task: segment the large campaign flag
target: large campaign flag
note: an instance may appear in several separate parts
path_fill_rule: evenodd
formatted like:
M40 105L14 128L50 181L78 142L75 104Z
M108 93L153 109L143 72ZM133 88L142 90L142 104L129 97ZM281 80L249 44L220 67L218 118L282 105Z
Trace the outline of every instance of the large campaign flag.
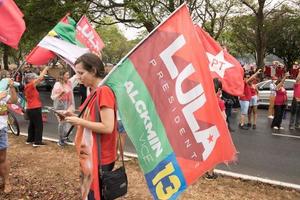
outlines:
M17 49L20 39L26 28L25 23L23 19L23 14L19 9L13 0L0 0L0 42L2 42L12 47Z
M240 64L238 60L231 55L224 49L206 32L198 25L195 25L198 35L204 47L209 63L209 68L211 72L212 78L218 78L222 83L223 89L228 93L235 96L242 96L244 89L244 83L243 79L244 71Z
M68 14L63 18L62 18L58 24L47 34L31 52L26 58L27 62L32 64L39 65L46 64L57 55L72 65L76 60L79 57L83 54L89 52L96 52L99 48L99 52L104 47L102 40L100 39L102 43L100 44L98 39L100 38L97 33L90 25L87 27L86 23L88 23L87 19L81 21L78 29L78 25Z
M101 53L100 52L104 47L105 46L104 43L98 34L91 25L86 17L87 16L82 16L82 17L78 22L76 28L76 39L79 41L91 50L91 52L93 52L97 54Z
M205 52L199 40L185 4L175 12L142 42L118 65L111 72L103 83L112 88L116 96L118 107L122 121L128 135L135 147L138 155L140 165L144 173L149 188L154 199L176 199L179 194L206 172L219 163L235 159L236 150L233 144L224 119L220 111L214 89L213 82L211 77Z

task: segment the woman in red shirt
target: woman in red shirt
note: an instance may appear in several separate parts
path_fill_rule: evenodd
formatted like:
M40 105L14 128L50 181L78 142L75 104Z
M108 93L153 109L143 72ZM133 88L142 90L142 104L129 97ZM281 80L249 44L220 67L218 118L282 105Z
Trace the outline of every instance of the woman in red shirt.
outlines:
M245 119L248 114L248 111L251 98L251 88L249 84L249 82L250 82L260 73L261 69L260 69L250 77L250 74L245 74L244 77L244 92L242 96L241 95L239 100L240 106L240 115L241 113L240 119L239 128L246 130L250 129L249 128L245 123Z
M294 94L291 106L291 111L289 127L290 130L299 129L300 127L300 69L296 78L296 81L294 85Z
M287 93L284 87L284 83L287 76L287 73L282 80L278 80L276 85L276 95L274 105L274 117L272 122L271 127L272 128L276 130L280 129L282 130L284 129L281 125L285 108L286 108L287 97Z
M91 53L87 53L78 58L75 64L75 70L79 80L82 83L87 87L91 88L92 91L83 104L83 106L88 103L87 109L84 111L82 119L69 112L64 113L69 116L65 118L65 121L77 126L77 131L75 141L77 152L79 157L81 176L81 187L82 199L91 199L100 200L99 182L98 175L98 166L101 166L102 171L111 171L114 166L116 158L116 138L117 134L116 111L116 101L113 91L107 86L99 86L105 75L104 66L99 57ZM100 135L100 143L101 159L99 162L98 156L97 135ZM91 101L88 100L92 97ZM96 95L93 95L95 91Z
M33 142L33 147L37 147L45 144L42 141L43 130L42 111L42 104L40 98L39 93L36 87L43 79L47 72L48 68L46 66L37 78L35 73L27 73L25 76L25 84L26 84L24 89L25 97L27 102L26 113L28 117L29 121L28 131L28 135L27 139L26 144L32 144Z
M252 125L253 130L254 129L256 129L257 114L258 98L258 90L256 86L256 81L255 79L249 82L251 94L251 98L249 102L248 117L248 124L247 124L250 129ZM253 122L252 120L253 118Z

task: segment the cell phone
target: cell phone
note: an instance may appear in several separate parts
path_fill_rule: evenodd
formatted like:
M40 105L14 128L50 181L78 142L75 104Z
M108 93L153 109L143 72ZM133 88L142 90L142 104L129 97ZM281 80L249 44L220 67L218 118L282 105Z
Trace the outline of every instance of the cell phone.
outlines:
M60 112L59 112L52 107L46 107L47 109L52 111L56 114L62 119L64 119L66 116Z
M61 119L65 119L66 116L65 115L61 113L56 111L57 110L53 110L54 113L58 115Z

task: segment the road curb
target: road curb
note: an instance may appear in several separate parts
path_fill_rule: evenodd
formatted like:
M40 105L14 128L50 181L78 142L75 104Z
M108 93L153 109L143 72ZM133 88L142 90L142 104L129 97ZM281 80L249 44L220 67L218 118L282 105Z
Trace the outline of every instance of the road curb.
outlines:
M218 174L235 178L240 178L240 179L253 181L265 183L272 185L280 186L290 188L297 190L300 190L300 185L284 182L274 180L263 178L258 177L254 176L246 175L233 172L226 171L222 170L214 169L214 173L215 172Z
M242 174L233 172L216 169L214 169L214 172L221 175L240 179L253 181L260 182L276 186L280 186L293 189L298 190L300 191L300 185L295 184L291 183L283 182L269 179L265 178L261 178L259 177ZM137 158L137 154L134 153L124 152L124 155L128 157ZM43 140L45 140L53 142L58 142L58 139L54 139L49 137L43 137ZM20 133L20 135L25 136L27 136L28 135L24 133ZM74 143L69 144L72 145L74 145Z

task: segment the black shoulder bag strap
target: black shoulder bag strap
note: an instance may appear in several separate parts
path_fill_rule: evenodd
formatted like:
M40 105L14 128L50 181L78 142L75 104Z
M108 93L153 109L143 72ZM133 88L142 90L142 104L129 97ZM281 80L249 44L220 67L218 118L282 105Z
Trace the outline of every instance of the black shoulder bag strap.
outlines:
M101 136L98 132L97 135L97 141L96 139L97 143L98 154L99 164L99 171L101 177L103 172L102 173L101 162ZM96 120L97 122L101 122L100 110L98 102L99 102L99 98L97 94L96 95L96 103L95 101L96 107ZM119 135L118 138L118 144L120 147L122 152L123 152L122 150L120 134L117 135ZM122 161L122 165L124 168L125 170L124 157L123 159L123 154L121 155Z
M96 95L96 91L95 90L88 100L79 114L78 117L81 117L86 109L90 102L94 97ZM65 138L68 138L70 134L74 128L74 125L72 125L69 129L66 135L65 134Z

